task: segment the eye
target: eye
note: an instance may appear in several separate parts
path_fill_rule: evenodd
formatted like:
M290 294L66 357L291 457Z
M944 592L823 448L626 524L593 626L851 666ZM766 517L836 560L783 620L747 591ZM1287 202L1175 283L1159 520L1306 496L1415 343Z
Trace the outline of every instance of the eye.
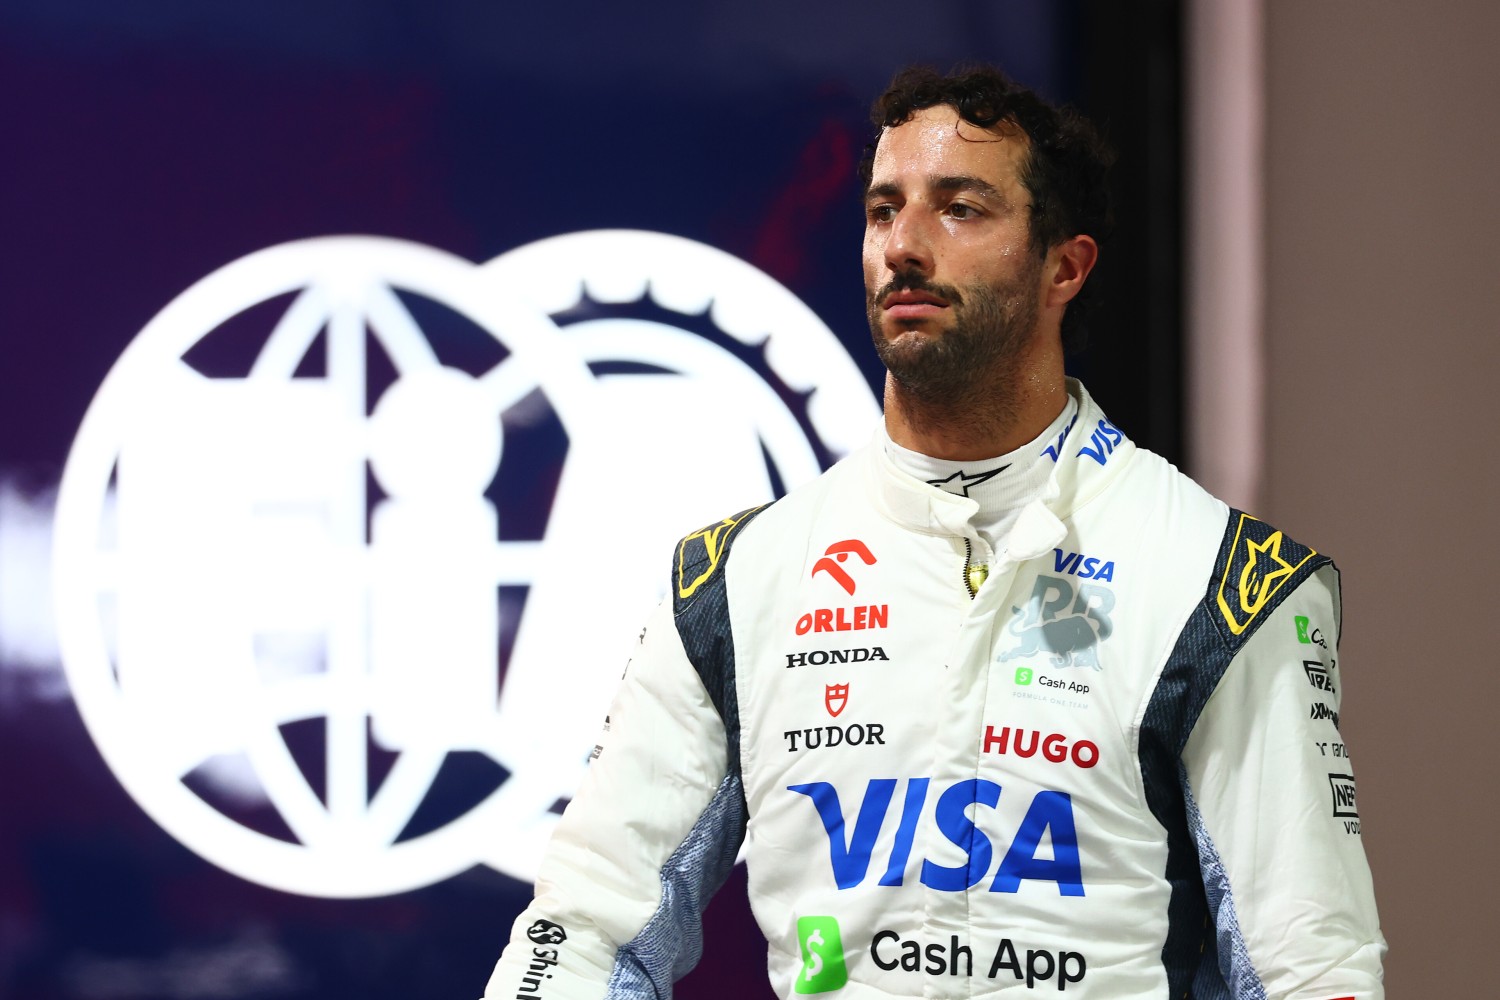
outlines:
M962 202L954 202L948 206L948 213L953 217L957 219L970 219L975 217L979 214L977 209L973 206Z
M895 218L896 212L895 206L888 204L878 204L867 208L867 218L874 223L889 223Z

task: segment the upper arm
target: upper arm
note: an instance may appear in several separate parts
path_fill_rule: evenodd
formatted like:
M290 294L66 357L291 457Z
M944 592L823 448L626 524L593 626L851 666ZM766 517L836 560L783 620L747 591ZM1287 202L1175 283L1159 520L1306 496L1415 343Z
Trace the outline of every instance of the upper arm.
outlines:
M1379 972L1384 943L1379 930L1369 871L1360 839L1351 762L1337 725L1343 674L1338 666L1339 603L1337 570L1329 563L1303 581L1255 631L1234 656L1200 714L1182 753L1189 823L1197 843L1205 885L1217 925L1224 971L1237 995L1248 994L1257 981L1269 997L1383 996Z
M654 988L623 989L620 981L669 983L695 963L699 949L698 915L732 863L743 831L740 790L728 787L724 725L683 648L668 600L653 613L613 701L597 748L576 795L560 821L542 861L535 900L515 922L510 943L490 979L489 996L514 996L541 946L550 988L559 996L653 995ZM527 934L539 919L562 927L566 941L535 943Z

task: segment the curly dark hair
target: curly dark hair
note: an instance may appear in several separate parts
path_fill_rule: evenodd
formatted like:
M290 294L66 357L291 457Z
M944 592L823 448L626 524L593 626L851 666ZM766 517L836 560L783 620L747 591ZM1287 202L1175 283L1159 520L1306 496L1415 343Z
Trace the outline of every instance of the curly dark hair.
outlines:
M884 129L906 123L916 112L939 104L952 106L963 120L986 130L1000 123L1011 123L1026 134L1030 146L1020 177L1031 198L1029 230L1033 246L1041 256L1072 235L1086 234L1103 243L1114 224L1107 175L1115 154L1089 121L1069 106L1055 107L992 66L962 66L946 77L927 66L910 66L898 72L883 95L872 106L871 119L876 129L859 166L863 189L869 189L875 148ZM1062 317L1062 344L1069 355L1079 352L1087 339L1081 322L1094 303L1087 282Z

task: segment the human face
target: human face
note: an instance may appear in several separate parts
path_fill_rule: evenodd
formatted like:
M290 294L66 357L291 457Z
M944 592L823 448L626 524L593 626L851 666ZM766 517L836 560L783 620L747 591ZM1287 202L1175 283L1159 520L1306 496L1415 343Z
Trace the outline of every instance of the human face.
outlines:
M1011 365L1037 328L1044 262L1031 246L1029 235L1029 196L1019 177L1028 151L1025 134L1014 128L981 129L961 120L953 107L940 105L916 112L908 122L885 130L877 145L866 202L866 228L863 257L869 322L877 352L899 384L921 396L948 396Z

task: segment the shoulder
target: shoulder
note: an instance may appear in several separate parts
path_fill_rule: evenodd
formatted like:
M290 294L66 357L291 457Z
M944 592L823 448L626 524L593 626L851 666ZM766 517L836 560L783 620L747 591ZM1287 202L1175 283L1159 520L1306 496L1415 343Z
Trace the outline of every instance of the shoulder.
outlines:
M674 607L679 617L703 601L722 604L725 568L737 547L744 547L742 539L758 534L778 534L795 530L796 525L810 521L812 513L824 505L831 494L855 487L851 478L862 452L856 452L809 482L795 488L779 499L728 515L684 535L677 543L674 554L672 583Z
M1284 601L1326 567L1325 579L1332 579L1332 588L1336 590L1336 570L1330 558L1268 523L1239 510L1231 508L1204 603L1224 645L1236 651ZM1314 587L1330 587L1325 582Z
M1187 539L1198 539L1193 548L1208 580L1201 599L1204 620L1231 650L1237 649L1286 598L1332 562L1327 555L1299 541L1275 525L1224 503L1159 455L1139 448L1116 487L1127 509L1140 518L1144 531L1159 531L1181 560Z

